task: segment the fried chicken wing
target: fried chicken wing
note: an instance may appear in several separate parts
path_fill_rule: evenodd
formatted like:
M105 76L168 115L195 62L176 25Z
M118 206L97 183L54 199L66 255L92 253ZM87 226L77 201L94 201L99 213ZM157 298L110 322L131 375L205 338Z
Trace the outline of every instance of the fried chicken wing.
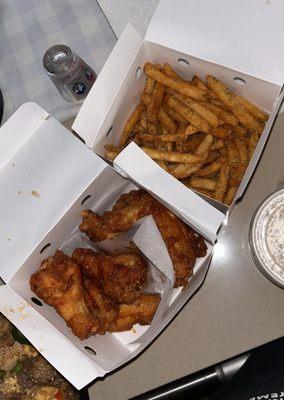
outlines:
M160 300L160 296L156 294L143 294L131 304L120 304L118 314L115 320L111 324L109 330L111 332L118 332L125 331L131 329L134 324L138 323L142 325L146 325L150 324L155 314L159 304Z
M103 291L94 281L94 279L91 279L86 276L84 276L83 280L85 288L88 294L87 302L89 310L99 319L100 323L100 327L97 333L102 334L109 330L111 324L117 316L118 312L118 304L113 300L105 295Z
M165 242L174 267L176 278L175 286L186 285L191 274L197 257L202 256L206 254L206 245L202 237L196 233L153 197L144 190L134 190L126 194L122 194L111 211L107 211L101 216L89 210L84 211L81 213L83 220L80 226L81 231L85 232L91 240L96 242L107 239L111 239L130 228L135 221L148 215L152 215Z
M99 319L90 312L87 305L88 295L83 286L82 275L79 265L72 259L60 251L56 251L55 255L42 262L40 269L31 276L30 281L31 290L46 303L54 307L59 314L63 317L67 324L72 330L74 334L82 340L97 332L100 326Z
M129 252L120 253L109 255L94 252L90 249L79 248L74 250L72 257L81 267L84 274L94 279L102 287L105 294L117 302L126 303L130 303L140 296L142 290L146 287L147 281L147 264L143 257L133 250L129 250Z

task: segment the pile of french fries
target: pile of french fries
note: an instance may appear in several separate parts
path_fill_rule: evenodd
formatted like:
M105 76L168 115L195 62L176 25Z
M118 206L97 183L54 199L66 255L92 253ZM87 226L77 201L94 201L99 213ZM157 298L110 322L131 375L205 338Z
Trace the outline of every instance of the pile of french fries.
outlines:
M140 101L126 123L119 141L119 146L106 145L106 158L113 160L126 145L133 141L137 143L140 147L166 171L182 182L188 187L220 202L230 205L233 199L257 144L268 117L266 113L244 98L231 91L220 81L208 74L205 82L195 75L191 81L183 80L167 63L163 66L146 63L144 67L146 82Z

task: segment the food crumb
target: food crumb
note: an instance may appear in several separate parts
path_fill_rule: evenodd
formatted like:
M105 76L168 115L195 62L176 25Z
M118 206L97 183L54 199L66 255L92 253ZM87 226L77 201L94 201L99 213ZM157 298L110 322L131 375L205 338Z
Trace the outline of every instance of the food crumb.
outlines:
M14 161L11 165L13 168L15 165Z
M21 190L20 191L19 189L18 194L21 194Z
M132 327L132 331L135 335L137 332L134 327Z
M32 196L39 198L40 198L40 194L35 190L32 190L31 192Z
M9 310L11 313L15 313L15 312L11 307Z
M7 238L8 241L12 241L12 238L8 237Z

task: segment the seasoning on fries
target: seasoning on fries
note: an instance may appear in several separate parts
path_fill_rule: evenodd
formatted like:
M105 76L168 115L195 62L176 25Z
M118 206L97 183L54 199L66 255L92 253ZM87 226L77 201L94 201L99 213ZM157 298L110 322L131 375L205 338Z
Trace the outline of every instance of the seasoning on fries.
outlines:
M227 205L231 204L263 130L268 117L266 113L248 100L230 90L224 83L209 74L204 81L196 75L191 80L187 80L177 74L169 64L157 65L146 63L144 67L146 82L140 101L126 122L119 141L119 146L106 145L105 157L112 161L126 145L132 140L137 144L162 168L190 188Z

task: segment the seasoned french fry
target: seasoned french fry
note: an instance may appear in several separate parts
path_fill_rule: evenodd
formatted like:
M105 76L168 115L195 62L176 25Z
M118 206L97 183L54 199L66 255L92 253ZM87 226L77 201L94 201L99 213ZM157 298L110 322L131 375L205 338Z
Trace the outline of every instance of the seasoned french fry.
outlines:
M201 165L202 164L179 164L176 166L171 168L169 172L175 177L178 179L182 179L187 178L200 169Z
M147 117L146 109L145 111L144 109L141 115L140 122L140 123L142 127L146 130L148 126Z
M216 181L212 179L200 178L192 178L190 181L192 187L198 189L202 189L210 191L215 191L216 189Z
M157 82L155 85L151 95L149 104L147 106L147 120L152 123L157 123L158 116L159 110L163 99L165 87L164 86Z
M244 138L246 136L247 132L247 130L241 125L237 125L239 126L234 126L233 129L233 133L235 137Z
M230 186L227 191L224 199L224 203L229 206L232 202L237 191L237 187Z
M246 169L246 165L242 164L241 164L236 168L231 168L230 172L229 181L229 185L231 186L238 187L241 182Z
M232 91L229 90L222 82L218 80L214 77L210 75L206 75L206 80L209 87L225 105L228 109L229 108L242 124L245 127L249 129L257 129L260 133L263 129L263 125L250 114Z
M143 94L149 95L151 94L155 84L155 80L149 77L148 78L147 76L146 81Z
M218 161L213 161L212 163L207 165L201 169L196 173L196 176L201 177L207 177L211 175L213 175L220 170L222 166L222 162Z
M202 157L193 154L187 153L174 152L158 151L157 150L146 147L142 147L142 150L152 158L155 160L155 159L176 163L183 163L194 164L198 163L202 161Z
M232 126L228 124L224 124L224 125L219 126L211 130L211 134L215 137L216 137L220 139L232 139L234 136L233 130L233 126Z
M199 156L203 156L209 153L211 147L213 142L213 136L208 134L209 135L205 135L204 139L202 141L196 148L194 152L195 155Z
M248 155L246 143L244 139L236 138L235 137L234 141L236 148L238 152L239 158L241 164L247 165L248 161Z
M172 78L178 81L186 81L180 77L171 67L169 64L165 63L164 68L165 73Z
M235 168L239 166L240 162L238 152L234 142L231 140L226 140L225 143L226 155L228 162L229 166Z
M187 123L187 120L184 118L179 114L171 108L169 107L165 104L163 104L163 107L169 116L174 120L180 123Z
M185 135L188 136L189 136L198 132L200 131L196 128L196 127L192 125L188 125L185 130Z
M113 161L120 152L122 150L118 147L113 145L108 144L104 146L106 150L105 153L105 157L110 160Z
M262 122L266 122L268 118L268 115L263 111L248 100L239 95L236 95L237 99L241 102L247 111L256 118L260 120Z
M219 105L214 102L213 100L209 100L206 104L206 107L216 114L224 123L229 124L235 126L237 126L239 123L238 119L233 115L230 111L226 110Z
M163 168L163 169L168 170L168 163L165 161L160 160L156 160L156 163Z
M187 138L188 134L185 132L182 133L168 134L150 135L152 134L142 133L137 135L137 137L143 141L162 143L180 142L184 142ZM197 132L197 130L194 131Z
M220 139L216 140L215 142L215 139L211 147L211 151L219 150L223 148L224 148L224 141Z
M165 110L165 106L161 106L158 113L158 120L169 132L173 133L175 132L177 128L169 112L168 113L169 109ZM142 102L148 107L151 101L151 97L148 95L144 93L143 93L141 97Z
M182 179L182 183L186 186L191 189L195 192L200 193L207 196L212 198L212 192L204 189L199 188L197 189L193 187L192 186L190 182L191 178L187 178L183 180Z
M141 98L142 103L143 103L147 106L148 106L151 100L151 96L150 95L146 93L142 93Z
M194 111L180 102L180 101L173 97L165 96L164 100L167 105L171 108L173 109L181 115L190 123L196 127L201 131L205 133L209 133L210 129L210 126L206 120L205 120L199 115Z
M194 111L199 115L205 120L207 121L210 126L215 127L219 126L221 124L221 120L211 111L206 107L206 103L201 103L195 100L189 98L182 94L170 89L170 90L167 91L171 96L176 98L177 99L182 103Z
M247 140L248 147L249 151L249 159L251 159L253 155L255 149L258 143L259 137L258 132L254 130L254 131L251 132Z
M148 123L148 130L150 134L155 135L159 133L159 129L157 124L152 123Z
M206 164L208 164L215 161L219 158L220 158L220 154L218 150L213 150L215 151L211 151L206 159ZM212 145L211 148L212 150Z
M195 75L192 79L192 83L196 86L206 91L208 90L207 86L206 85L199 77Z
M171 88L190 97L197 99L202 100L206 92L194 86L192 83L183 81L178 81L161 72L153 65L147 62L144 67L144 71L147 76L152 78L164 86Z
M217 98L215 94L210 90L209 89L205 83L197 76L195 75L192 80L192 82L195 86L199 87L199 88L207 91L207 97L210 98L216 99Z
M221 168L220 171L219 176L217 180L216 188L214 194L214 198L218 201L223 202L224 196L227 190L229 177L230 171L230 166L225 163L224 163Z
M119 143L120 147L124 146L128 139L133 129L140 118L143 110L143 103L139 103L131 115L128 119L124 127Z
M167 131L171 133L175 133L177 128L176 125L172 119L167 113L163 107L161 105L158 115L158 120L161 124L163 126L167 129Z
M204 135L205 134L199 133L195 133L197 134L190 135L185 142L180 142L182 143L177 142L176 145L176 150L180 152L190 152L194 151L199 144L203 141Z
M207 190L201 189L202 188L195 189L191 186L187 186L189 187L196 191L198 193L200 193L210 198L213 198L214 194L213 196L213 193Z

